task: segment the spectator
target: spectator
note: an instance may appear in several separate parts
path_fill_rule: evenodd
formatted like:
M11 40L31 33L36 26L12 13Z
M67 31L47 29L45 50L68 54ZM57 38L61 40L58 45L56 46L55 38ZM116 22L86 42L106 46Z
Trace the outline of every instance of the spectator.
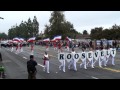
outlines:
M31 60L27 61L27 67L28 75L28 79L36 79L36 75L37 71L35 65L36 67L37 63L34 59L34 56L32 55L30 55L30 59Z

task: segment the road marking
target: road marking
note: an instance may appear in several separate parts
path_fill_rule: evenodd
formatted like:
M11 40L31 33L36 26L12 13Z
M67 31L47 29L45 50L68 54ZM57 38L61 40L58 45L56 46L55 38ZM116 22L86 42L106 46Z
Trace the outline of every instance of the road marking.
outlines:
M120 71L120 70L109 68L106 67L101 69L108 70L114 72L115 72L119 73Z
M26 59L28 58L24 57L22 58Z
M39 66L44 67L44 66L38 63Z
M92 76L90 76L94 79L99 79L99 78Z

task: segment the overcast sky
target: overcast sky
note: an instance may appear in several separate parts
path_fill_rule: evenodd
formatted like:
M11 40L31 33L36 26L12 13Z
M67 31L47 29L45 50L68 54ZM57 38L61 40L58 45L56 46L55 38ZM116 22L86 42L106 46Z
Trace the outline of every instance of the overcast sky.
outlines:
M74 26L74 27L77 31L82 33L84 31L82 30L87 30L89 34L92 28L98 27L109 28L113 25L115 24L120 25L120 11L66 11L65 13L64 11L65 17L66 20L71 22ZM21 22L23 19L23 21L27 21L30 16L31 20L33 20L33 17L36 16L38 21L40 25L39 32L43 31L45 27L44 26L45 24L49 24L50 12L51 11L0 11L0 17L3 17L4 19L5 20L0 19L0 32L5 32L6 34L8 33L8 29L12 28L10 27L16 24L16 22L18 26Z

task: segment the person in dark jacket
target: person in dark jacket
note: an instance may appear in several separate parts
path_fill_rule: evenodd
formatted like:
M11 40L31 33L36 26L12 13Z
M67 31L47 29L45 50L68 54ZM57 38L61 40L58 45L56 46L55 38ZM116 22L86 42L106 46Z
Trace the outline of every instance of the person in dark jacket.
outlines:
M30 55L30 59L31 60L27 61L27 67L28 75L28 79L36 79L36 76L37 70L35 66L37 66L37 62L34 60L34 56L32 55Z

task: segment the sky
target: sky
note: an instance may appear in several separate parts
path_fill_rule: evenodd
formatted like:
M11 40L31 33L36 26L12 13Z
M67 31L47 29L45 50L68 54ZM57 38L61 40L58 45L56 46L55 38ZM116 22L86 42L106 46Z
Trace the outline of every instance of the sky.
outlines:
M111 27L115 24L120 25L120 11L66 11L64 12L65 18L66 20L70 22L74 25L74 27L77 31L82 33L84 31L82 30L87 30L89 34L91 30L92 29L96 27L110 28ZM0 33L2 32L6 32L4 33L8 34L8 31L11 27L12 26L17 24L18 25L20 24L22 20L27 22L28 18L31 18L32 21L35 15L36 16L40 26L39 27L39 32L44 31L46 23L47 24L49 24L49 20L51 16L51 12L49 11L0 11L0 17L3 17L4 19L5 20L0 19Z

